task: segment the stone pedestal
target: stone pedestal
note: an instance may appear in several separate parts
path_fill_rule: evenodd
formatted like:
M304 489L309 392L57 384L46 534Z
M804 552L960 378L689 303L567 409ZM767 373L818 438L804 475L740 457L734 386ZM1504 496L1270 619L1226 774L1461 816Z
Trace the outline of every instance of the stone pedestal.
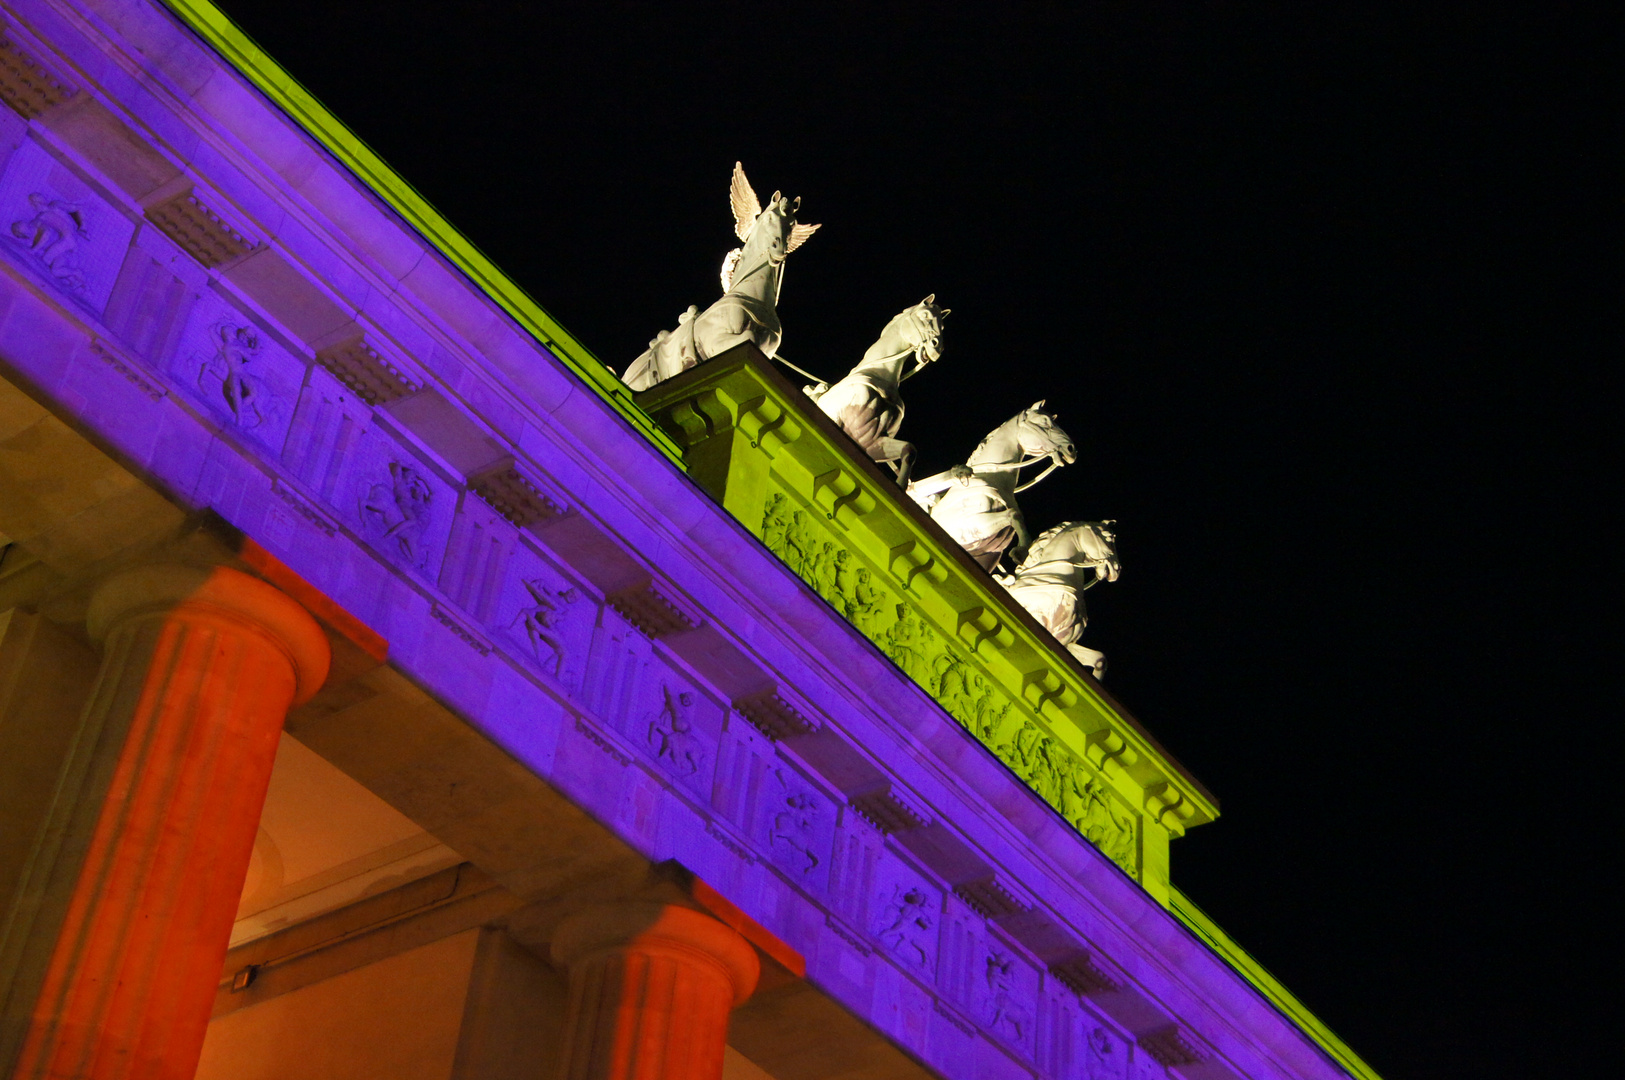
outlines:
M569 970L570 998L561 1075L562 1080L717 1080L721 1077L730 1011L752 994L760 973L759 958L743 937L714 918L686 908L654 904L623 904L573 917L555 933L551 950L555 961Z
M286 710L315 692L328 673L329 649L319 626L300 605L256 578L225 568L149 566L117 574L98 589L87 618L92 638L103 642L104 659L80 730L101 741L91 754L102 761L107 785L33 1007L15 1078L190 1080L197 1063Z

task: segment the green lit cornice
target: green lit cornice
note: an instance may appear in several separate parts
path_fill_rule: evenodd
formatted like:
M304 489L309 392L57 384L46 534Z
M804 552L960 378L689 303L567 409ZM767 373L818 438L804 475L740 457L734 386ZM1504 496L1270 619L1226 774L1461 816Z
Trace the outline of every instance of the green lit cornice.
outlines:
M1161 902L1167 903L1167 841L1218 816L1217 802L1102 691L1093 678L871 462L755 349L742 346L645 392L637 399L683 449L691 475L853 625L1052 807Z

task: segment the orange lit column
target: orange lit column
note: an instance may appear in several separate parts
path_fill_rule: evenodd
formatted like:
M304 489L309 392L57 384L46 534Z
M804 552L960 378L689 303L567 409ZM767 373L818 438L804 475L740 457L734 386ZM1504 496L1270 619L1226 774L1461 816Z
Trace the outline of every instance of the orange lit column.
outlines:
M104 643L103 663L87 710L103 714L86 729L101 731L109 745L98 749L110 777L45 975L15 1073L16 1078L190 1080L196 1068L286 711L312 695L326 677L330 650L318 625L298 603L256 578L225 568L147 566L117 574L93 595L88 618L91 637Z
M721 1076L730 1012L754 991L760 972L758 955L742 936L712 917L686 908L655 904L623 904L570 918L554 936L552 951L555 961L568 968L570 998L561 1075L565 1080L717 1080Z

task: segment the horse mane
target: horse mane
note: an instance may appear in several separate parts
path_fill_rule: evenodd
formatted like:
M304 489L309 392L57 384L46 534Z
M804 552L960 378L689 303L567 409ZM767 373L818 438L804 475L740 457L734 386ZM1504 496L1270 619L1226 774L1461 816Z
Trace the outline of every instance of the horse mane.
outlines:
M1027 556L1014 572L1018 574L1032 564L1044 547L1057 536L1083 523L1077 522L1067 522L1052 527L1035 537L1029 544Z

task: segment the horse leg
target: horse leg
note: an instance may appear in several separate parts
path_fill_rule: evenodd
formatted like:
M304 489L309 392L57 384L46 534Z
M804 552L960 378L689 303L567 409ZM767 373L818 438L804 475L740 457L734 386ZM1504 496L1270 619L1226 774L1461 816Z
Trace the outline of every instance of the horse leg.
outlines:
M873 460L891 464L897 475L897 482L900 487L907 488L913 464L916 458L917 450L914 444L893 438L882 438L871 444L869 448L870 455Z
M1097 680L1103 679L1106 669L1106 659L1102 652L1075 644L1070 644L1066 646L1068 652L1088 669Z

